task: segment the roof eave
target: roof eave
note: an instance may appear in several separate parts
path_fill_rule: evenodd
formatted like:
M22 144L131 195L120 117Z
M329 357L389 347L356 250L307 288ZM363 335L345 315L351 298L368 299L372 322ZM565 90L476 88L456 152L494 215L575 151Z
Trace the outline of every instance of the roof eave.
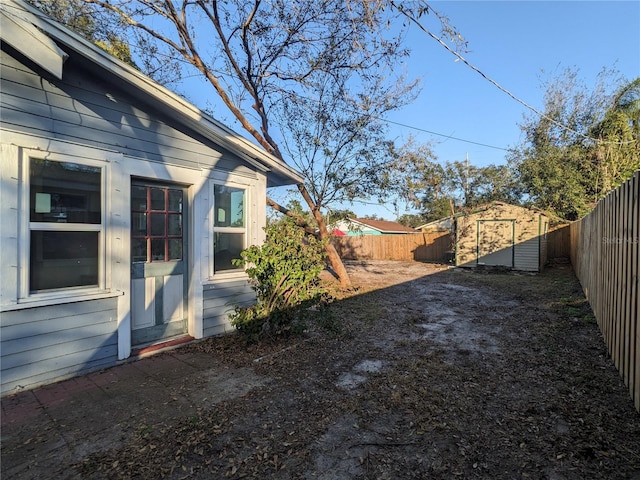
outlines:
M301 174L276 157L246 139L202 111L194 105L157 83L134 68L106 52L77 34L47 17L38 10L20 0L10 0L10 2L3 1L1 5L7 7L6 3L13 3L31 16L30 22L42 30L54 41L72 50L120 79L136 91L141 91L156 103L158 108L165 113L169 113L181 123L235 154L272 178L271 186L275 186L304 183L304 179Z

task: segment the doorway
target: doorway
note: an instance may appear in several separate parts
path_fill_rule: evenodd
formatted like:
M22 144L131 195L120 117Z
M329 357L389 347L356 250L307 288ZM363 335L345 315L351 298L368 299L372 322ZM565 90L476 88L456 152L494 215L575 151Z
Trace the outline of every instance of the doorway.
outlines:
M131 335L132 345L137 346L155 343L187 333L188 299L188 261L187 188L183 186L139 181L133 181L131 188Z
M514 263L515 220L478 220L478 226L477 249L477 262L480 265L513 267Z

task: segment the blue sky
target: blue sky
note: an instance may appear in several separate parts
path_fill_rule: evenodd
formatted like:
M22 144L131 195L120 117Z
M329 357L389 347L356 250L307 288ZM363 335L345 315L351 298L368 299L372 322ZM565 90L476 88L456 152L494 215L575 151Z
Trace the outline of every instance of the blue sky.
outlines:
M628 80L640 76L640 1L605 2L577 1L556 2L524 1L455 1L450 2L432 2L432 6L447 17L468 42L468 52L463 55L468 61L522 100L538 109L542 109L543 90L539 80L555 77L568 67L577 68L581 79L589 86L603 68L617 68ZM525 116L532 113L461 62L423 32L413 29L409 39L413 52L406 67L409 73L422 79L422 92L416 102L388 116L389 120L414 127L501 148L514 147L521 139L520 125ZM481 166L491 163L504 164L506 151L454 140L391 124L392 137L401 140L412 134L419 142L433 143L433 150L440 161L464 160L468 152L470 164ZM348 206L360 216L374 213L388 219L396 217L392 207L366 204ZM430 19L426 26L435 25Z
M616 68L630 80L640 75L640 2L591 2L587 1L547 2L504 1L500 2L433 2L433 6L448 17L469 43L469 53L464 54L466 59L515 95L536 108L541 109L543 93L539 79L555 77L568 67L577 68L587 85L591 85L603 67ZM428 130L503 148L515 145L521 139L518 124L529 111L472 70L423 33L415 30L410 40L414 52L408 70L423 79L423 90L419 99L390 118ZM479 165L504 161L504 151L451 140L414 131L421 139L438 141L434 149L441 160L460 160L468 152L472 163ZM400 136L413 130L393 127Z
M597 74L604 68L617 69L628 81L640 75L640 0L627 1L434 1L430 3L438 12L445 15L468 42L467 60L520 99L541 111L544 91L540 85L542 79L557 77L568 67L578 69L580 78L588 85L593 85ZM411 135L419 142L432 144L432 150L441 162L463 160L468 153L470 163L477 166L505 163L505 149L517 145L521 138L519 125L531 112L454 57L435 41L416 28L412 28L408 41L413 53L404 67L410 76L422 78L422 91L415 103L386 116L390 120L413 128L390 124L390 136L400 142ZM356 204L343 206L362 216L374 213L386 219L396 219L391 206ZM488 145L499 148L485 147L423 132L420 129ZM429 15L424 24L439 34L436 21ZM218 118L222 121L230 120L225 113Z
M447 17L468 42L468 52L463 55L468 61L519 98L540 111L543 106L543 91L539 80L556 77L568 67L578 69L580 78L588 85L592 85L602 68L614 68L630 80L640 75L640 1L576 1L554 2L528 1L462 1L444 2L435 1L432 6ZM422 129L497 147L508 148L517 145L521 139L520 122L532 113L461 62L432 39L415 28L409 39L413 53L407 67L409 73L423 79L422 93L415 103L387 117L393 121ZM393 138L403 139L411 133L418 141L433 144L433 150L440 161L464 160L468 152L470 164L481 166L491 163L505 164L505 151L446 138L391 124ZM378 206L356 204L351 208L359 215L375 213L389 219L394 219L394 212Z

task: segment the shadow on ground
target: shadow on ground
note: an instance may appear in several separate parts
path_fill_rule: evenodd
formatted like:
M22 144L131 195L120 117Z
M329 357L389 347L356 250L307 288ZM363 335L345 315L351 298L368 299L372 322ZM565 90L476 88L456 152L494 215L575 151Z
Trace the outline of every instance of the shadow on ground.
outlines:
M310 324L306 337L248 346L234 336L205 340L162 355L22 394L40 403L30 418L20 419L11 397L3 400L2 474L15 478L259 478L290 479L475 478L498 479L529 478L569 479L598 478L640 478L640 419L609 357L580 287L569 267L551 268L540 275L476 273L432 264L389 262L355 262L347 265L358 290L331 305L335 321L326 330ZM59 404L46 404L47 388L54 401L56 389L68 390Z

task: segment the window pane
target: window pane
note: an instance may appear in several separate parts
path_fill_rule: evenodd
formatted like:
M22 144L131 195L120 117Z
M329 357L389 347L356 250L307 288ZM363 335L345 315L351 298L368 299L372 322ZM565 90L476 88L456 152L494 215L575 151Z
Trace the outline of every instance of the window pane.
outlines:
M151 188L151 210L165 210L165 190L160 188Z
M151 239L151 261L165 261L165 239Z
M168 235L175 236L182 236L182 215L176 214L169 214L168 218L169 222L168 229Z
M163 213L159 214L151 213L151 236L165 236L165 214Z
M182 239L169 239L169 260L178 260L182 259Z
M244 202L245 190L243 189L219 185L214 185L215 225L213 226L222 227L228 226L233 227L244 227L245 223L244 216Z
M241 258L240 254L244 249L244 233L224 233L216 232L214 239L214 271L219 271L244 268L241 266L236 266L232 264L232 259L237 259Z
M147 262L147 239L132 239L132 262Z
M81 286L97 286L99 270L98 246L99 232L77 232L31 231L30 261L30 291L36 291Z
M143 213L136 213L132 213L132 218L131 231L133 236L143 236L147 235L147 214Z
M132 186L132 210L140 210L142 211L147 210L147 188L139 186Z
M80 223L101 224L101 168L93 167L71 163L37 159L30 159L30 220L34 222Z
M182 212L182 191L178 190L169 190L168 194L169 202L169 206L168 210L174 212Z

